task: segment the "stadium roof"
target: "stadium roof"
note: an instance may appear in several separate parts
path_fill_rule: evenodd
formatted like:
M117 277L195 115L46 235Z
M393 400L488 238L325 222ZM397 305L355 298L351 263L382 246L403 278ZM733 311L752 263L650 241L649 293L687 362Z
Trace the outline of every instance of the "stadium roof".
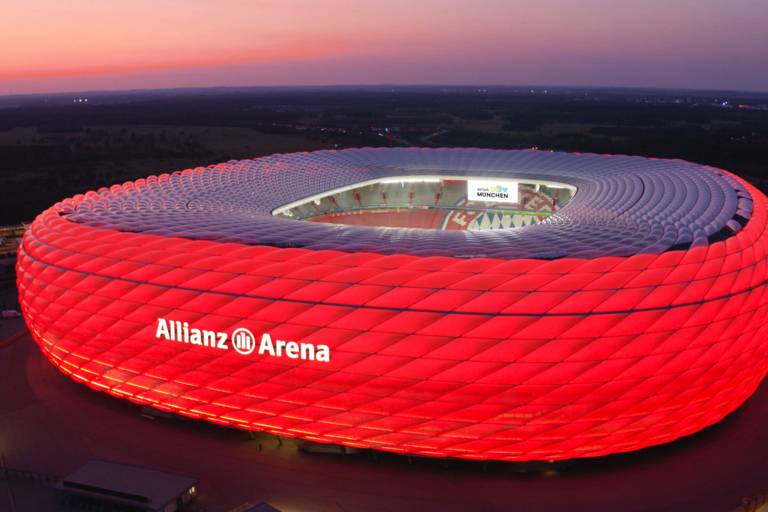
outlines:
M62 213L75 222L125 231L259 245L348 251L464 257L537 258L624 256L701 246L726 238L742 228L752 213L752 199L744 187L722 170L683 161L619 155L578 154L527 150L367 148L277 155L186 170L99 190L79 202L64 201ZM338 188L385 177L435 175L555 181L578 188L571 202L540 224L512 230L484 231L443 231L408 228L383 228L310 223L272 216L275 209L295 201Z

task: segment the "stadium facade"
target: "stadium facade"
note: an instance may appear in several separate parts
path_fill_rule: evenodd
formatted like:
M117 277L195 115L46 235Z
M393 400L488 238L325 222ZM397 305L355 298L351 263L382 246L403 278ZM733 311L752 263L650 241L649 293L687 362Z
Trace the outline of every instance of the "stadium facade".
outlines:
M518 461L571 459L635 450L675 440L721 420L752 395L768 369L766 263L768 210L765 196L746 182L722 170L681 161L605 155L468 149L364 149L269 156L156 176L69 198L44 211L34 222L20 245L17 268L20 302L32 336L50 361L75 381L133 402L220 424L348 446L432 456Z

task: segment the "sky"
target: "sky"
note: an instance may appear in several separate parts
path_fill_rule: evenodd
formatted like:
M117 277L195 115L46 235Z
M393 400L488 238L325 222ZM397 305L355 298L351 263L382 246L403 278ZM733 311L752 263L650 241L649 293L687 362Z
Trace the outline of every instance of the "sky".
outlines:
M0 0L0 94L211 86L439 84L490 85L621 86L768 91L768 0L187 0L139 0L121 1L73 0Z

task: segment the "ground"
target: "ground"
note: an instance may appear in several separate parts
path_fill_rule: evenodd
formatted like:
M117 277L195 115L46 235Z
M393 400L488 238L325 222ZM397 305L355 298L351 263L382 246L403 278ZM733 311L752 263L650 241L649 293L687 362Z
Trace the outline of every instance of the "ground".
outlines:
M706 431L671 444L641 452L553 466L535 466L418 459L368 452L352 456L299 453L296 440L279 440L273 436L243 432L175 418L147 419L139 407L94 391L61 375L40 353L19 320L3 321L1 333L2 340L21 330L23 334L0 348L0 449L7 468L26 473L0 486L0 510L10 510L10 499L14 501L16 512L53 510L56 500L47 483L54 477L66 474L93 457L138 465L194 476L200 480L200 509L207 511L228 511L244 503L268 502L282 511L418 511L569 510L675 511L679 510L730 511L768 491L768 429L764 429L768 411L768 384L764 384L740 410Z
M168 171L279 152L362 146L470 146L632 154L683 159L727 168L768 191L768 98L765 94L682 91L535 89L403 88L266 90L162 93L113 93L94 95L88 105L73 105L70 95L0 98L0 191L0 225L19 225L63 198L89 190ZM768 488L768 384L764 384L741 409L710 429L672 444L636 453L549 467L415 459L367 452L354 456L300 455L295 441L215 427L191 421L143 418L139 407L88 389L65 378L39 353L20 320L0 320L0 455L14 478L0 482L0 512L45 512L55 509L57 497L49 483L94 457L144 465L197 477L200 481L201 509L226 512L244 503L267 501L283 511L444 511L509 510L734 511L765 498ZM12 258L0 262L0 306L16 308Z

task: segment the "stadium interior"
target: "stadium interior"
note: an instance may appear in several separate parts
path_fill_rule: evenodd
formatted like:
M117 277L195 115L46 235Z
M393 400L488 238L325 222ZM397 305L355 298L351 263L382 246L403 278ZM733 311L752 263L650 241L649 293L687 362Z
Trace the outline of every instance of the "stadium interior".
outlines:
M353 185L301 200L275 209L273 215L297 220L371 227L413 228L447 230L491 230L520 228L540 223L567 204L577 190L573 186L559 183L526 181L480 181L459 177L404 176L383 178ZM495 182L515 188L506 200L478 200L477 195L470 192L474 187Z

